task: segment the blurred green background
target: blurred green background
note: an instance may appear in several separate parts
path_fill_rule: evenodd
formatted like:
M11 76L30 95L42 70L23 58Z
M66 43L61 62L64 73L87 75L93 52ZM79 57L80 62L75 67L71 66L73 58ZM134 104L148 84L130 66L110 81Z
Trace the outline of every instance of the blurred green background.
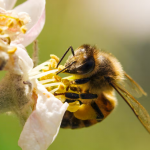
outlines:
M145 90L148 94L148 97L143 97L138 100L147 110L150 114L150 41L150 35L138 34L128 32L123 28L118 32L104 19L108 16L103 15L103 2L96 0L89 1L85 0L47 0L46 9L46 25L38 38L39 44L39 63L46 61L49 57L50 54L55 54L60 57L61 57L68 47L71 45L75 48L85 43L94 45L115 55L122 64L125 71L135 79ZM77 130L61 129L56 139L49 148L49 150L75 150L79 149L86 150L136 150L150 150L150 136L121 97L117 95L118 99L118 106L114 112L105 120L103 122L91 127ZM20 150L17 144L22 128L18 120L15 116L9 116L1 113L0 118L0 150ZM26 48L32 56L32 44ZM16 5L21 4L25 0L19 0ZM115 26L114 22L112 17L113 26Z

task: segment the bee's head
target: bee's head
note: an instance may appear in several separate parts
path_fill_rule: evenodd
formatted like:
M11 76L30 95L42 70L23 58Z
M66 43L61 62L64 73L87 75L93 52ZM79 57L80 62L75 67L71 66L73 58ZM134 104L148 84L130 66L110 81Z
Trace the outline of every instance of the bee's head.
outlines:
M80 47L75 51L75 55L73 57L73 55L69 57L65 65L65 67L70 66L68 65L73 64L65 70L64 73L68 73L72 74L83 75L89 73L93 71L95 67L95 61L93 55L93 51L94 47L92 47L89 45L84 45Z

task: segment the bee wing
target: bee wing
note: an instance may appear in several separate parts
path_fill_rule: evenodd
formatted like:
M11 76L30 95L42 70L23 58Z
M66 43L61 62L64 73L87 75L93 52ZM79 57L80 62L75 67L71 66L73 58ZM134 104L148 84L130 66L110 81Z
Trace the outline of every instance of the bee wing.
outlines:
M136 97L141 97L143 95L147 96L145 95L147 95L145 91L141 88L139 84L131 78L128 74L124 72L125 77L125 81L123 83L119 83L120 86L123 87L129 91L130 91L131 94Z
M150 134L150 117L148 113L144 107L133 97L130 93L123 88L118 85L114 83L110 83L110 84L119 94L125 101L130 107L140 121Z

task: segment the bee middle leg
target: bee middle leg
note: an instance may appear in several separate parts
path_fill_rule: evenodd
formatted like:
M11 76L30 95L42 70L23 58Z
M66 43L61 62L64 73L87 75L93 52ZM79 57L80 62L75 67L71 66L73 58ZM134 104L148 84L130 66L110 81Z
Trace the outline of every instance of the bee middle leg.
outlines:
M87 93L80 93L80 94L69 92L67 92L64 94L66 98L73 99L79 99L79 98L84 100L85 99L90 99L88 100L96 99L98 97L97 94Z

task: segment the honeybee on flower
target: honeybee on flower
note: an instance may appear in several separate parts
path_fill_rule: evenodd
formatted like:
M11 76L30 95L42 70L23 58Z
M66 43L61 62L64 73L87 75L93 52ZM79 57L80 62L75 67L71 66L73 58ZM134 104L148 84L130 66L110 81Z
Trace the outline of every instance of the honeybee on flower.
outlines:
M78 48L74 51L71 45L60 60L55 56L51 55L50 61L45 62L40 66L33 69L32 78L38 78L39 82L45 86L49 92L53 93L55 96L63 102L67 102L69 105L66 111L61 124L61 128L68 128L75 129L79 128L88 127L100 122L103 120L113 111L117 104L117 100L114 92L116 91L125 101L128 105L133 111L136 116L150 134L150 117L148 113L144 107L132 96L139 97L143 95L147 95L145 91L126 73L124 71L122 67L120 62L111 54L98 49L94 46L84 44ZM65 64L65 66L60 65L61 62L71 48L72 54L68 59ZM63 78L57 75L62 72L71 75ZM126 86L131 90L128 93Z

